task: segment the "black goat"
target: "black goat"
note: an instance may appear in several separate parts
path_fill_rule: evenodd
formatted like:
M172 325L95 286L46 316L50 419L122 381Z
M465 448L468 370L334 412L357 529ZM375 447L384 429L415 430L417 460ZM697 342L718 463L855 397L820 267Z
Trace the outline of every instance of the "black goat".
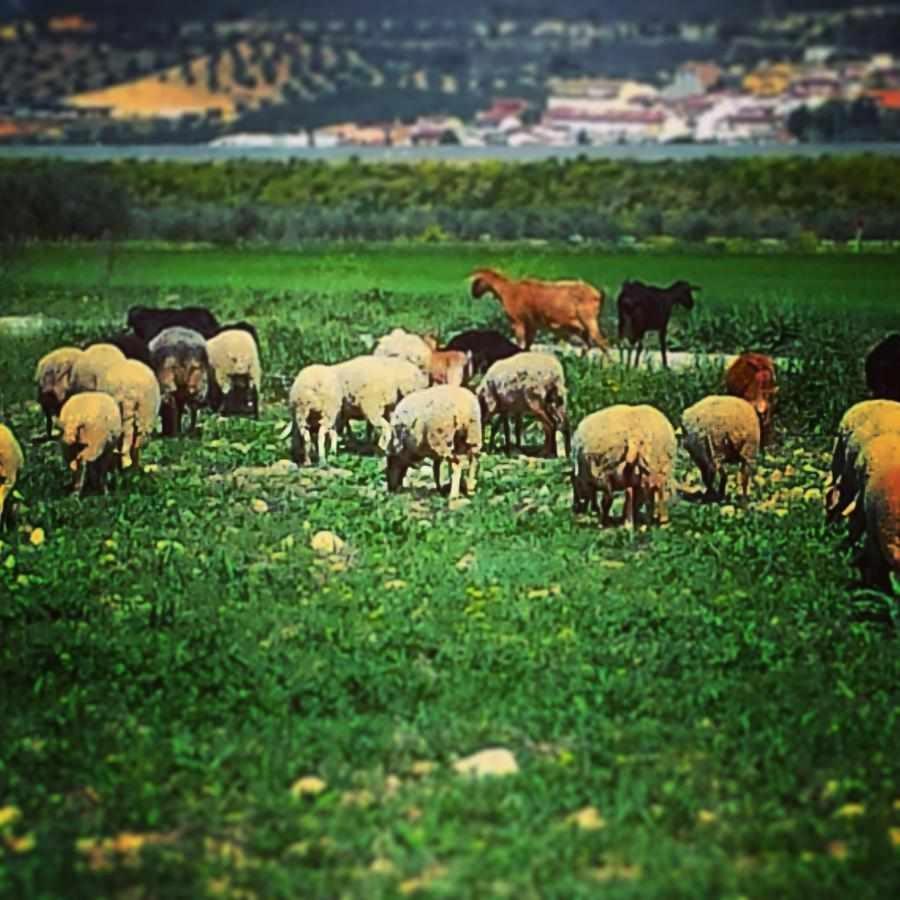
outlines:
M198 332L206 339L213 337L220 331L220 326L214 315L205 307L167 308L154 308L142 306L135 306L128 311L127 324L136 335L148 343L164 329L172 327L182 327Z
M677 304L691 310L694 304L693 291L701 289L684 281L678 281L666 288L647 285L639 281L625 281L622 286L617 300L619 341L628 340L631 345L636 345L633 366L637 367L645 333L658 330L663 366L667 368L666 332L673 307ZM631 346L626 351L625 364L630 366Z
M151 365L151 360L149 348L146 341L134 334L125 332L101 339L98 343L109 343L119 348L126 358L138 360L149 366Z
M865 361L866 382L873 398L900 401L900 333L893 333L888 335L877 344L867 355Z
M476 329L460 333L447 343L444 349L451 350L457 350L471 353L472 359L473 373L482 374L494 363L523 351L520 347L495 330L487 329Z

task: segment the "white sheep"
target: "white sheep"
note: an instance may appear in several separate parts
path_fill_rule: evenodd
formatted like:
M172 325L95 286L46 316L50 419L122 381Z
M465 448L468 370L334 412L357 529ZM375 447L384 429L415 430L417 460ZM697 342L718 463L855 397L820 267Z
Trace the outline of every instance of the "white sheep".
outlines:
M699 469L709 498L724 499L727 477L724 463L739 463L742 496L747 499L749 495L749 486L754 462L760 447L760 423L754 407L744 399L728 395L710 395L686 409L682 415L683 440L686 450ZM717 475L719 480L717 488L715 483Z
M857 403L845 412L839 424L832 452L830 476L826 486L825 502L827 520L831 523L838 521L850 508L860 489L857 460L862 449L870 440L882 434L900 432L900 403L890 400L876 399ZM863 514L861 508L857 515Z
M536 417L545 431L544 454L550 456L557 456L557 432L562 431L567 455L570 451L571 439L566 407L567 393L563 368L558 359L551 354L535 352L523 352L496 362L490 366L477 390L484 427L495 416L501 416L504 428L507 454L511 452L511 446L508 417L526 414Z
M206 400L209 376L209 360L206 340L199 332L178 326L173 326L162 331L148 343L152 365L161 389L162 435L167 436L177 435L181 430L181 420L186 407L191 411L190 429L194 429L196 425L197 410Z
M890 572L900 576L900 456L897 449L900 444L896 435L881 435L872 439L865 449L868 455L867 476L863 497L866 542L860 560L865 580L879 588L890 589Z
M102 377L109 368L127 359L124 354L116 345L106 343L97 343L87 347L74 363L72 370L71 394L87 391L97 391Z
M252 335L244 329L229 329L221 332L206 342L211 374L210 393L210 406L214 409L221 408L224 414L249 412L256 419L259 415L259 392L262 376L258 347Z
M337 449L337 422L341 412L343 396L341 382L333 366L317 365L305 366L296 377L289 392L289 404L291 411L292 454L295 462L302 465L307 459L307 448L312 446L312 433L317 432L317 444L318 461L324 464L326 457L326 436L330 438L332 454Z
M362 356L337 364L333 368L341 383L342 407L337 431L342 431L344 424L351 420L365 420L371 428L379 432L378 449L383 452L387 446L391 432L388 417L398 402L407 395L428 386L428 377L423 371L407 361L398 358L371 356Z
M677 446L674 430L668 420L659 410L647 405L633 406L618 404L586 416L579 424L572 441L572 470L573 508L576 513L585 512L589 507L601 516L601 525L610 525L609 511L616 492L625 492L624 524L633 530L642 504L647 503L650 520L665 524L668 520L668 505ZM598 490L602 495L602 510L597 503Z
M121 456L122 468L139 467L140 452L151 436L160 411L161 397L159 384L153 371L139 360L127 359L107 370L101 377L99 386L102 391L109 394L119 406L123 432Z
M91 488L106 492L106 476L110 468L116 465L121 446L122 434L122 422L118 405L109 394L101 392L83 392L68 398L60 413L60 422L62 429L61 442L63 459L74 474L72 490L81 495L87 482Z
M0 422L0 528L10 528L14 525L13 506L12 494L19 474L24 465L24 457L21 447L11 429Z
M451 477L449 500L455 500L459 497L464 458L468 463L465 482L467 494L473 494L476 487L478 457L482 444L482 429L479 403L474 394L465 388L441 385L418 391L404 398L395 408L391 422L391 436L387 451L387 486L389 491L398 491L409 467L426 459L432 460L435 485L441 491L440 476L441 462L446 460L450 465Z
M423 337L417 334L408 332L400 328L395 328L388 334L380 338L372 351L372 355L383 357L390 357L403 359L413 364L424 372L428 372L431 358L432 351L436 348L436 341L430 337Z
M38 400L46 418L46 434L43 440L49 440L52 435L52 420L59 412L72 390L72 370L79 358L83 355L84 351L76 347L64 346L52 351L41 358L36 366L35 379L38 390Z

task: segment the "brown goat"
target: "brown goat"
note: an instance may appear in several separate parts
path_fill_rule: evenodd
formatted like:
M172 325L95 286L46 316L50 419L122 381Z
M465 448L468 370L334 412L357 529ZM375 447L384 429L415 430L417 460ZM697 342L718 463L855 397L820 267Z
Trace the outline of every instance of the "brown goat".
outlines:
M539 328L560 331L580 337L588 347L593 345L608 353L608 344L600 330L598 322L605 296L603 292L581 280L545 281L534 279L511 279L492 269L478 269L472 274L471 291L473 297L479 298L489 291L499 300L510 320L517 342L526 350L530 348Z
M779 392L775 382L775 369L773 360L768 355L752 352L748 352L739 356L727 369L725 378L727 391L730 395L739 397L750 403L756 411L760 421L761 431L761 442L764 446L771 441L772 415L775 395Z

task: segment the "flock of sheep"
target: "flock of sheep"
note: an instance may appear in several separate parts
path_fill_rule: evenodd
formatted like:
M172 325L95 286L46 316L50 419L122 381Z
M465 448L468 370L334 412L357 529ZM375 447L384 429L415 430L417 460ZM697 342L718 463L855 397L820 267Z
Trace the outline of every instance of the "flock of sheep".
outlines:
M594 510L606 526L615 494L624 494L624 525L633 529L643 507L650 522L667 522L678 442L671 422L655 407L615 405L587 415L571 433L567 409L565 371L555 355L529 350L539 328L562 332L609 353L598 323L604 294L582 281L511 280L491 269L479 269L473 274L472 295L494 294L503 305L519 343L489 329L465 331L440 349L434 339L396 329L379 340L371 353L332 365L314 364L299 371L289 392L291 448L296 463L324 462L350 421L362 420L386 457L387 489L398 491L410 466L431 460L437 489L441 490L441 465L450 466L450 500L475 490L484 429L493 423L492 446L502 426L507 451L511 450L510 422L520 445L523 416L538 420L544 432L544 454L556 457L560 435L570 458L574 511ZM228 414L258 415L262 374L256 329L244 322L221 326L207 309L196 307L178 310L135 307L128 314L129 333L81 349L63 346L40 359L37 369L38 398L46 417L46 441L52 437L53 418L58 417L63 458L73 474L73 490L104 490L108 471L139 466L140 452L160 421L163 436L178 435L186 411L194 427L198 409L205 405ZM865 366L873 399L856 404L843 418L835 445L826 503L828 520L849 519L851 541L867 538L860 559L867 581L884 586L900 565L900 335L891 335L872 351ZM683 412L681 422L683 446L699 469L709 500L725 497L726 464L738 464L742 496L748 495L752 467L761 445L769 440L776 389L774 362L764 354L743 353L725 373L725 394L706 397ZM636 347L635 365L646 330L657 330L664 350L666 328L674 305L692 307L695 288L681 281L665 289L626 281L618 298L619 337ZM12 490L24 458L12 431L0 424L0 511L4 525L12 521ZM481 375L474 392L466 386Z

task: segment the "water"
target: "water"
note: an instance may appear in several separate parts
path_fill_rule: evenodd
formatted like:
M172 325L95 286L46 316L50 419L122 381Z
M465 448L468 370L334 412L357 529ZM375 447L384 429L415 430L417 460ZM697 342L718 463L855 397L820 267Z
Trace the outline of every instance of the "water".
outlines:
M120 145L0 146L0 158L53 158L89 161L132 159L193 162L243 159L265 161L297 159L304 160L345 161L353 156L367 162L413 162L423 160L458 162L490 160L517 162L541 161L552 158L569 159L579 157L642 161L687 160L710 158L778 157L793 156L811 157L863 153L884 156L900 156L900 143L790 144L772 144L705 145L679 144L610 145L587 147L552 147L548 146L508 147L369 147L345 146L332 148L236 147L211 147L207 145Z

